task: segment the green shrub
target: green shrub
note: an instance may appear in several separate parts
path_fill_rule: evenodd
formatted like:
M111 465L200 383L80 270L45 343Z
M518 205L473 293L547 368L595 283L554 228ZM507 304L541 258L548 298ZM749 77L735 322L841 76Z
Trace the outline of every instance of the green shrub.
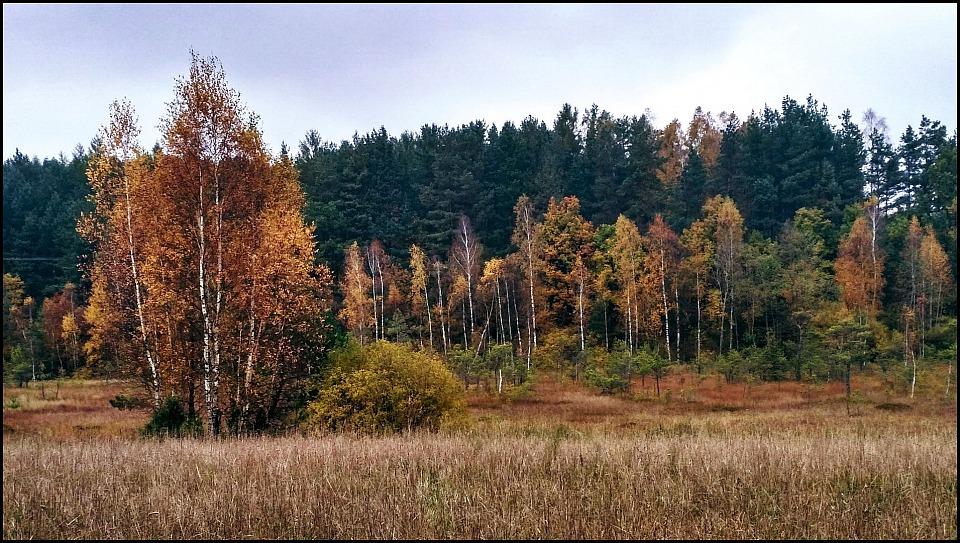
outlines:
M15 384L22 387L31 380L32 374L32 369L30 361L22 347L15 346L10 349L9 359L4 358L4 382Z
M141 432L146 436L169 436L173 437L190 436L197 436L203 433L203 421L196 417L192 417L186 412L180 399L176 397L168 397L162 406L156 411Z
M584 376L585 383L600 390L602 394L611 394L630 391L630 380L634 370L634 361L632 356L623 341L617 341L609 353L601 348L590 349L590 364L585 371Z
M131 410L145 408L150 404L145 399L120 393L114 398L109 400L110 405L115 408L121 410Z
M439 355L430 351L414 351L409 345L378 342L364 347L353 344L331 357L334 367L322 383L316 400L309 403L304 427L308 429L376 433L417 429L437 430L445 424L456 422L465 412L462 385L444 364Z

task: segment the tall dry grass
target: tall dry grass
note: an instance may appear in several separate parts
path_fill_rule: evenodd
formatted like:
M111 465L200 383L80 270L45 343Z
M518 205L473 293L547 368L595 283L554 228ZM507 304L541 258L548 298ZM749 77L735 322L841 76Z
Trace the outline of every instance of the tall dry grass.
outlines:
M820 539L955 539L957 535L957 428L933 425L898 432L868 431L856 425L810 430L780 429L760 423L748 431L731 419L743 415L719 414L697 422L672 419L657 432L626 434L584 433L562 425L525 434L479 427L468 432L370 437L336 435L215 441L191 440L74 439L55 441L34 434L5 439L3 450L3 539L331 539Z
M572 383L542 379L529 396L505 402L476 391L467 396L471 414L465 426L440 433L366 437L339 434L216 440L155 440L136 437L149 413L113 410L107 400L131 389L122 382L65 384L54 397L35 388L4 388L3 539L654 539L957 539L957 400L921 402L892 397L874 382L858 385L865 392L856 403L846 402L841 388L790 383L745 386L674 374L664 384L672 396L656 397L643 392L626 397L600 396ZM17 409L6 407L16 397Z

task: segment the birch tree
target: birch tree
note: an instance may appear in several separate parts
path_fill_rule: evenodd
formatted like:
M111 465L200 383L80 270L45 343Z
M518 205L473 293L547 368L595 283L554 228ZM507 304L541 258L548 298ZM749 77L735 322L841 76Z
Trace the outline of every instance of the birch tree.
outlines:
M880 309L880 294L885 283L883 273L884 257L875 250L872 230L866 217L862 216L855 219L850 231L841 241L834 267L836 280L842 291L842 299L847 308L859 315L861 325L866 315L875 316Z
M344 270L340 284L344 299L340 317L354 331L361 346L365 344L366 334L366 328L369 323L370 317L369 307L371 298L369 296L371 281L364 268L363 258L358 244L354 242L344 250Z
M625 340L631 354L635 352L639 340L637 336L639 332L639 306L638 302L639 292L639 287L638 283L641 275L644 256L641 236L639 230L634 222L620 214L615 225L615 232L611 247L613 253L614 263L620 290L618 302L621 312L625 317Z
M934 326L942 315L944 306L952 297L954 293L954 282L948 257L943 247L940 243L932 226L926 225L920 244L920 272L926 303L926 314L925 321L928 328Z
M535 278L540 257L539 252L539 241L537 237L537 222L535 218L532 202L526 195L522 195L518 200L514 208L515 220L515 226L511 240L519 249L521 264L527 278L528 304L529 311L527 317L527 370L530 371L532 352L537 348L537 319L535 291Z
M385 324L386 320L385 315L386 290L384 276L384 269L386 265L386 254L379 240L374 239L370 244L365 253L366 264L369 271L371 293L372 309L374 328L374 340L386 339Z
M647 262L646 267L659 287L661 304L660 313L667 355L667 362L671 363L673 359L671 345L670 312L672 305L668 300L669 294L676 290L677 270L680 258L680 242L678 237L664 222L661 214L656 214L654 221L648 228L648 234L644 239L647 249ZM679 336L677 342L677 358L679 358Z
M412 244L410 250L411 286L410 291L411 303L414 313L420 316L422 322L425 313L429 334L429 344L431 348L435 348L433 330L432 314L428 291L429 273L427 259L423 250L418 245Z
M706 222L702 220L697 220L682 233L681 242L687 255L680 264L682 273L690 280L692 277L694 297L696 308L696 357L698 372L701 367L702 347L703 343L702 336L704 307L708 288L707 281L714 255L715 247L714 242L709 238Z
M505 299L501 292L501 280L503 277L504 260L497 258L493 258L484 263L483 274L481 278L481 283L485 285L493 298L491 305L495 307L497 316L496 323L498 324L497 339L497 343L505 343L509 321L509 312L505 322L504 313L506 304Z
M566 197L558 201L552 198L542 221L538 227L538 237L542 245L540 273L538 278L543 292L544 310L550 325L559 328L576 326L578 315L578 286L581 282L577 268L578 258L583 263L592 260L594 231L591 224L580 215L579 200L575 197ZM583 280L587 280L585 272Z
M443 263L438 257L434 256L432 260L431 267L434 276L436 280L438 291L437 311L441 333L441 337L444 353L446 356L450 344L448 336L449 330L449 318L444 306L443 283L442 279L444 267Z
M85 317L91 325L90 351L102 360L110 356L144 361L156 407L162 396L188 396L188 414L194 415L195 387L201 385L204 426L210 436L220 435L225 419L238 434L268 424L291 401L290 386L307 375L322 352L326 328L321 319L328 308L329 269L316 265L312 230L303 220L304 198L297 174L284 148L276 158L264 147L256 115L247 112L236 91L230 88L218 60L193 54L189 75L176 81L174 96L160 125L163 143L148 156L138 152L132 107L116 103L98 155L88 172L96 209L77 226L96 247L90 279L93 289ZM118 329L134 331L134 335L116 333Z
M160 125L166 141L161 170L168 175L169 182L180 189L173 196L174 203L189 220L183 226L188 230L194 246L196 300L200 309L203 371L202 376L207 430L214 435L220 432L221 410L219 403L224 344L223 329L226 297L229 291L228 270L240 255L232 242L243 238L242 222L236 219L253 213L256 202L248 196L257 191L264 175L263 151L258 136L250 132L246 110L239 100L239 93L228 86L224 72L215 58L204 59L194 53L189 75L177 81L174 100L168 104L168 114Z
M116 289L118 297L132 299L128 311L136 322L135 335L139 343L135 356L143 360L149 371L151 394L155 408L160 409L162 380L156 344L151 336L153 325L145 308L147 295L141 275L144 232L138 227L141 222L147 219L149 203L143 200L149 197L143 155L138 143L140 131L134 109L129 101L113 101L110 106L110 122L101 128L99 138L100 143L88 166L87 176L91 189L89 200L93 203L94 212L80 216L77 229L83 237L94 245L98 259L91 271L93 289ZM91 298L96 301L106 301L109 295L105 292ZM105 324L94 320L94 326Z
M733 200L727 197L715 196L704 205L705 219L712 229L715 251L713 267L714 280L720 291L721 298L720 311L719 349L717 354L722 353L725 320L728 326L728 351L733 349L735 317L735 293L742 270L741 253L743 245L743 219Z
M466 215L461 214L457 225L451 250L451 261L456 264L465 282L464 290L469 314L469 325L465 348L472 340L475 328L474 293L474 286L480 273L482 248L474 232ZM467 318L464 323L466 330Z

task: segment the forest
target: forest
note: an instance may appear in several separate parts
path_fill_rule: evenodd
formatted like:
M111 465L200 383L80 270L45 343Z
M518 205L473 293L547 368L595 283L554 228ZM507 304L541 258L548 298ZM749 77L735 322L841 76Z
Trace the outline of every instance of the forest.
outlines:
M286 428L305 417L336 417L336 398L388 398L409 424L411 406L357 377L368 352L382 365L366 369L410 377L402 384L414 394L448 397L450 384L438 375L447 371L464 387L480 387L495 394L521 393L538 372L550 371L584 383L600 394L628 393L636 376L657 381L674 368L717 373L728 381L843 381L850 395L851 374L869 369L891 374L907 396L940 368L942 396L956 395L957 135L937 120L923 117L899 135L889 133L880 112L831 112L814 98L783 98L779 108L763 107L745 116L701 111L657 129L646 115L616 118L595 104L582 109L566 104L551 121L531 117L497 126L478 120L458 127L425 125L416 133L388 134L382 127L341 142L324 141L319 130L308 130L296 149L269 150L264 146L254 113L246 110L215 58L193 57L189 74L176 83L159 144L141 149L136 111L128 101L114 102L89 147L41 160L18 152L3 163L3 369L7 383L76 377L132 376L143 384L143 401L159 412L174 397L203 432L241 434ZM433 378L437 390L418 391Z

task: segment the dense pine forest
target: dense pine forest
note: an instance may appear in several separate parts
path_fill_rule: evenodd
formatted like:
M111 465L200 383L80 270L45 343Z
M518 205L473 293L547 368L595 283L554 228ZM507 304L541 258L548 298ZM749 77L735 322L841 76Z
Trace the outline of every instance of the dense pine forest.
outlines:
M635 376L657 380L674 367L721 374L729 381L846 381L858 371L885 371L910 395L934 367L950 367L941 394L956 394L957 136L939 121L923 117L901 134L889 134L881 114L830 110L811 96L740 115L699 110L657 129L646 115L615 118L597 105L564 105L553 119L526 118L496 126L480 120L459 127L424 125L417 133L389 134L382 127L338 143L322 140L322 129L307 131L296 149L265 150L256 125L212 59L195 58L189 76L178 82L168 118L162 119L164 142L141 150L133 105L117 102L89 147L42 160L18 152L3 163L4 380L11 383L74 376L136 375L156 410L174 396L211 432L259 430L290 424L291 414L309 404L311 416L329 419L334 399L374 388L332 368L357 368L361 350L375 347L384 370L413 375L447 369L465 386L483 386L496 393L522 389L542 368L582 381L603 395L628 391Z

